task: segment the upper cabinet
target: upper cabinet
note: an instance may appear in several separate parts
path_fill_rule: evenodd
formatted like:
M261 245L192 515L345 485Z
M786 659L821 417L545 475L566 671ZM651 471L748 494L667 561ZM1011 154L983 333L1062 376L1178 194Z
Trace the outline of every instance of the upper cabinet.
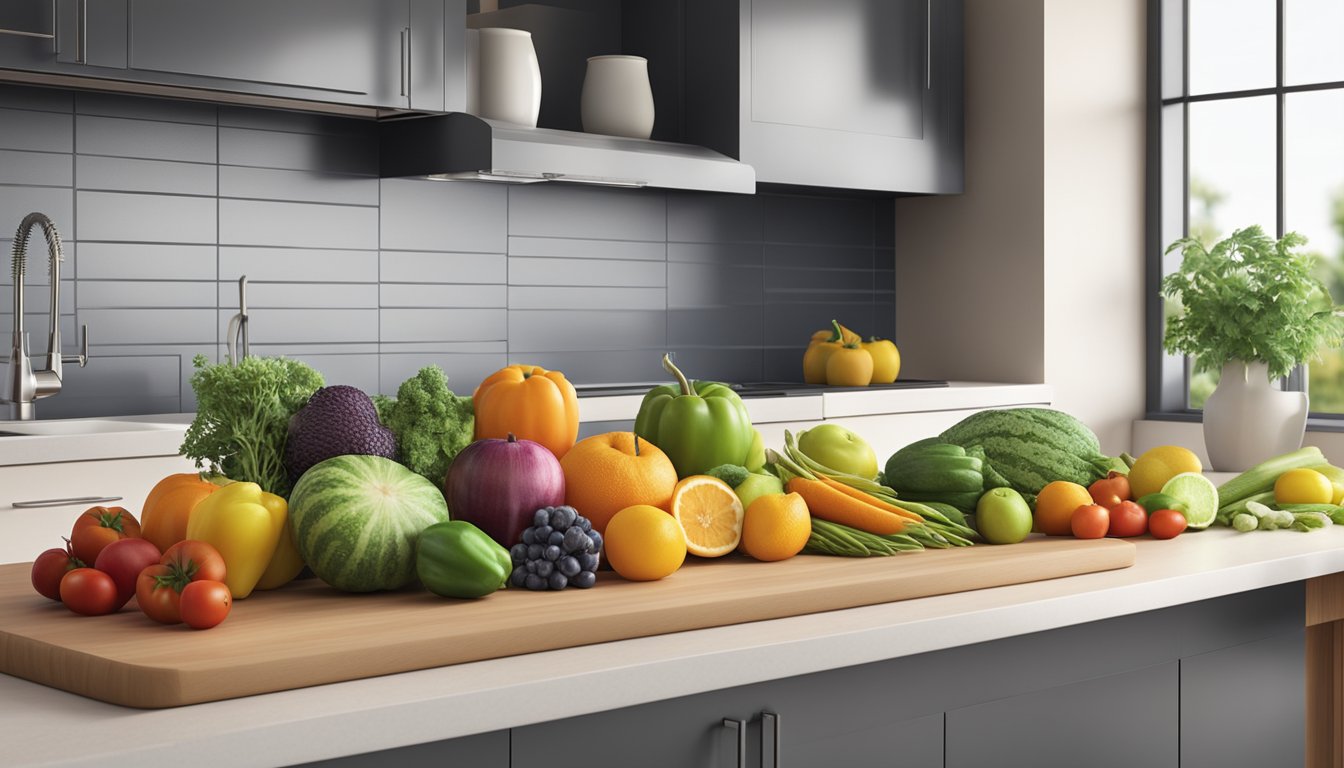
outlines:
M725 152L753 166L761 183L912 193L954 193L963 190L963 25L961 0L738 0L688 0L685 21L687 52L685 110L688 139Z
M452 47L461 56L461 18L449 26L447 12L465 13L462 0L207 0L7 0L0 27L7 22L46 37L0 33L0 67L137 83L378 108L443 111L463 104L462 63L448 63L446 37L453 28L457 35ZM451 88L446 74L457 75Z

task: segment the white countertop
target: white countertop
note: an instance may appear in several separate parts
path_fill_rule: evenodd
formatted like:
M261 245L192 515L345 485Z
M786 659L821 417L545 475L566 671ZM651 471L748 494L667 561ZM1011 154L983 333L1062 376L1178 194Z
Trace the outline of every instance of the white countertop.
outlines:
M948 387L900 390L881 390L745 399L754 424L816 421L827 418L1000 407L1052 402L1052 388L1043 384L1001 384L953 381ZM49 434L0 436L0 466L176 455L194 413L43 421L37 424ZM581 397L580 403L581 420L587 422L632 420L636 417L642 396ZM32 423L0 421L0 433L32 429Z
M1127 569L817 614L581 647L165 710L142 711L105 704L0 674L0 727L7 765L178 765L188 753L196 765L282 765L403 746L925 652L1161 608L1344 571L1344 527L1305 534L1288 531L1241 534L1225 529L1183 535L1173 541L1138 540L1137 565Z

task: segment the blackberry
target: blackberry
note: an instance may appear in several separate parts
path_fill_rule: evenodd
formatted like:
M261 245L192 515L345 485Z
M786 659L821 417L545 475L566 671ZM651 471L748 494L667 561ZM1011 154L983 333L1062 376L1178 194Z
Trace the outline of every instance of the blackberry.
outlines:
M510 553L514 568L509 583L516 587L521 586L531 590L561 590L569 586L588 588L595 584L602 545L602 536L592 529L591 523L570 506L555 506L536 510L532 520L533 525L524 531L520 541L511 548Z

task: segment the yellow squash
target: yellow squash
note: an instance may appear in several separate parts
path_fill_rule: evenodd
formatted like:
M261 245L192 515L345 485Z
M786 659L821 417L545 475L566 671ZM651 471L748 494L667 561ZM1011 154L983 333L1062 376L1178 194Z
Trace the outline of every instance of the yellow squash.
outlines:
M256 483L232 483L207 496L192 510L187 528L187 538L204 541L215 547L224 558L226 569L225 582L235 599L242 599L250 594L270 567L287 525L287 503L282 497L264 492ZM285 563L277 566L277 570L286 572L293 567L286 554Z

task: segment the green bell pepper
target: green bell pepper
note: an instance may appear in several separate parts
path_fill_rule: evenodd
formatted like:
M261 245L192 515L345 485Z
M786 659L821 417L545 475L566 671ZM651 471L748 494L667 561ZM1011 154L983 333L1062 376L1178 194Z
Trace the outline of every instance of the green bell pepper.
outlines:
M418 538L416 566L419 579L432 592L443 597L474 598L486 596L503 587L510 575L512 568L510 553L477 527L465 521L448 521L428 526Z
M744 404L736 393L725 384L699 380L692 385L666 354L662 366L677 378L679 384L654 387L644 396L635 422L634 433L659 448L671 459L679 478L701 473L721 464L746 465L756 434Z

